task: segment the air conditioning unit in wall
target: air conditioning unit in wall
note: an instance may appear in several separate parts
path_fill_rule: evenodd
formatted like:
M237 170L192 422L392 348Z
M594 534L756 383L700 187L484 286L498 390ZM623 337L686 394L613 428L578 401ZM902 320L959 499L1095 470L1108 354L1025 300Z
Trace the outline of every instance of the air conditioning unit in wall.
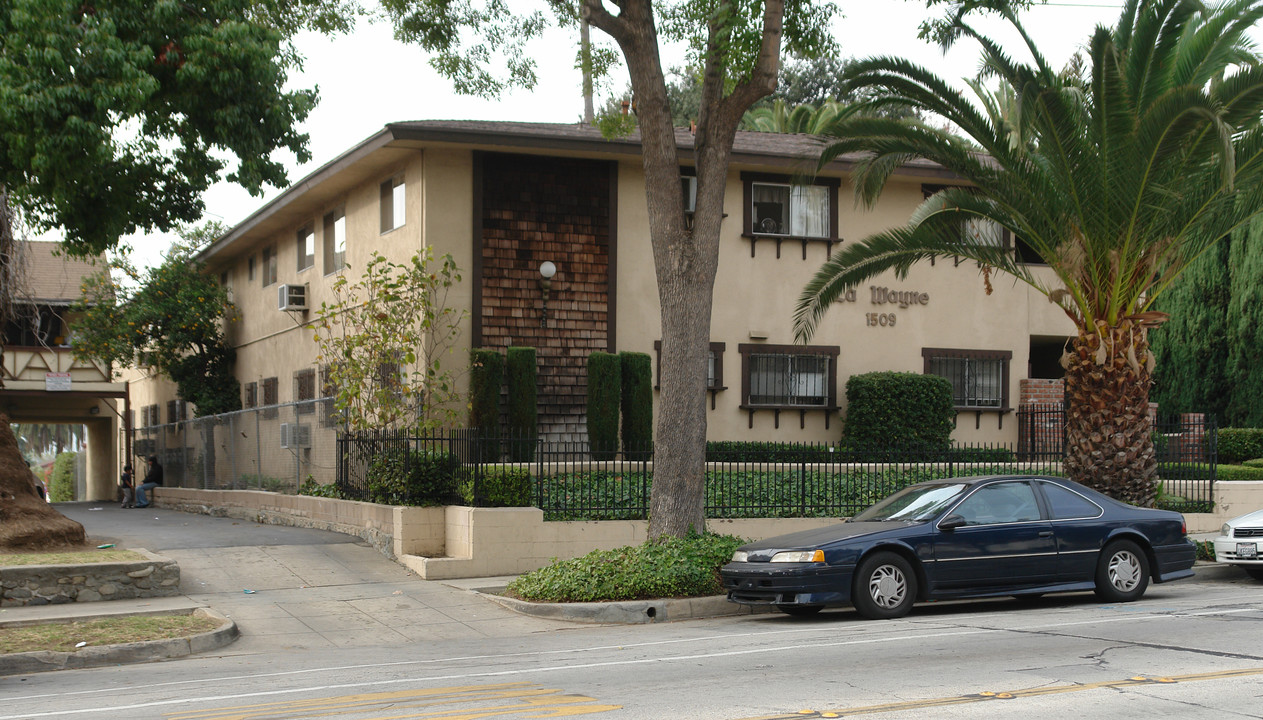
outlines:
M302 448L310 447L311 443L311 426L306 424L283 423L280 426L280 447L285 449Z
M278 289L278 308L283 311L296 310L305 310L308 308L307 301L307 284L281 284Z

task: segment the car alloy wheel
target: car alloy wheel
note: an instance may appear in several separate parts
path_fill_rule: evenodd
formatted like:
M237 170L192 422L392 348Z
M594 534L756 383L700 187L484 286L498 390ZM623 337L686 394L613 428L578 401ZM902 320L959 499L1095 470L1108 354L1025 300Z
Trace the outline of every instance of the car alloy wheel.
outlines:
M864 559L857 568L852 593L854 606L862 616L872 619L884 619L901 617L910 611L916 597L916 577L909 562L900 555L890 552L877 552Z
M1098 597L1111 602L1128 602L1140 598L1145 591L1150 580L1148 562L1144 553L1133 541L1121 540L1108 544L1101 553L1096 578L1096 590Z

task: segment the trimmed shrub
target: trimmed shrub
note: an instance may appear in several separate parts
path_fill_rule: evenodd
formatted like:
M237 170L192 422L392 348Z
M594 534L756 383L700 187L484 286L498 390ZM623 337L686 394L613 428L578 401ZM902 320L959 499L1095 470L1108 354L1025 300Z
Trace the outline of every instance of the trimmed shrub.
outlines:
M1227 465L1221 464L1216 466L1217 481L1258 481L1263 480L1263 468L1251 467L1240 465Z
M938 376L895 372L876 372L852 376L848 381L846 393L848 404L844 434L846 444L857 451L872 453L887 450L898 452L941 452L950 448L955 410L952 398L952 387L949 381Z
M476 477L473 468L464 468L460 473L460 493L465 505L476 507L528 507L532 505L532 477L529 471L525 469L500 467L485 467Z
M1247 467L1256 468L1263 468L1263 458L1256 458L1254 459L1246 460L1241 464Z
M499 428L500 412L500 393L504 372L504 357L497 350L475 349L471 351L470 380L470 401L469 424L481 441L477 458L486 461L499 461L499 448L495 440L500 434Z
M550 602L584 602L720 595L724 592L717 570L729 561L735 549L747 541L740 538L706 533L680 538L664 538L637 545L608 550L598 550L579 558L554 562L546 567L518 577L506 588L509 594L526 600Z
M455 455L433 451L420 451L398 448L388 450L377 455L370 461L368 469L368 501L381 504L427 506L449 504L458 498L454 476L461 463Z
M1249 459L1263 458L1263 429L1257 428L1221 428L1218 433L1218 453L1221 463L1236 464Z
M537 434L537 356L535 348L525 347L508 347L506 358L508 401L508 423L510 439L509 458L511 462L531 462L534 458Z
M76 492L75 468L77 453L73 452L63 452L56 456L49 484L49 497L54 502L74 501Z
M338 499L354 499L349 497L338 487L336 483L320 484L311 476L309 476L298 489L298 495Z
M706 458L708 462L792 463L799 462L823 463L830 462L847 462L848 458L842 446L830 446L808 445L778 442L736 441L712 441L706 443Z
M621 375L619 357L613 353L593 352L589 357L587 367L587 415L586 422L589 445L593 460L611 460L617 456L619 441L618 437L621 394Z
M621 372L621 433L624 455L627 459L638 460L648 459L653 449L652 380L652 368L650 356L644 353L622 352L619 356Z

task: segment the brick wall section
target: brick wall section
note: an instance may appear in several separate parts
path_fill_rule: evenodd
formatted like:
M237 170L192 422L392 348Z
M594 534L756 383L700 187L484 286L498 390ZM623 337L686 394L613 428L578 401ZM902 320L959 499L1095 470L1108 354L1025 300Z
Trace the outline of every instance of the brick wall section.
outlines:
M1021 379L1020 384L1020 399L1019 406L1032 405L1061 405L1064 401L1064 381L1060 379Z
M591 351L610 349L611 172L609 163L572 159L490 154L483 156L481 218L481 347L503 349L509 346L535 346L539 363L539 429L541 436L556 440L585 440L586 360ZM551 260L557 267L548 302L548 327L541 327L542 298L539 265Z

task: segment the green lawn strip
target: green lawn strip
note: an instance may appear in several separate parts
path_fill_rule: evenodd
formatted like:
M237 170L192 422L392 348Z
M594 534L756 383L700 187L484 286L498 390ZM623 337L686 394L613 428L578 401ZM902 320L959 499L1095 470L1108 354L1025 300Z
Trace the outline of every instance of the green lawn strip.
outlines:
M133 616L8 628L0 628L0 655L41 650L73 652L79 643L86 643L85 648L152 640L187 637L211 631L219 626L219 620L190 614L180 615Z
M132 551L113 548L111 549L94 549L79 551L62 552L22 553L0 552L0 567L8 567L38 565L78 564L117 562L137 562L149 560L145 556Z

